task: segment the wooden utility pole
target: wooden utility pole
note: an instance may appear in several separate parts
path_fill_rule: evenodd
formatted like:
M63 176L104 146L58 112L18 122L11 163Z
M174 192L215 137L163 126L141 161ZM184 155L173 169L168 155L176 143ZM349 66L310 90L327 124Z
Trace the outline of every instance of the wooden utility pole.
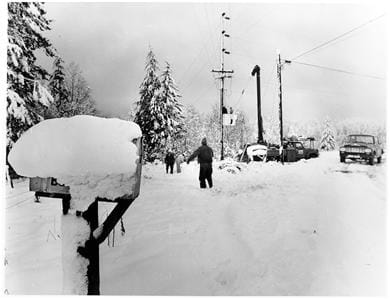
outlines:
M257 89L257 106L258 126L258 136L257 143L259 144L264 143L263 134L263 125L261 111L261 99L260 80L260 68L257 64L252 71L252 75L253 77L256 73Z
M291 62L291 60L283 60L283 65L282 62L280 52L278 52L278 53L277 74L279 83L279 98L280 102L279 103L279 109L280 129L280 141L281 147L283 150L283 118L282 99L282 78L281 74L282 68L284 64L290 64ZM282 163L284 163L284 159L283 152L282 150L281 160Z
M282 106L282 87L281 68L282 68L280 52L279 54L278 52L277 74L279 83L279 111L280 129L280 143L283 148L283 125Z
M224 132L223 117L223 111L222 111L224 103L224 81L226 78L230 78L233 76L225 75L233 73L233 70L225 70L224 67L224 56L225 54L229 55L231 53L225 49L224 44L224 39L230 37L230 35L226 33L225 28L224 30L225 24L225 20L230 20L230 18L225 14L227 13L222 13L221 20L222 25L221 48L221 69L219 70L212 70L212 72L221 74L221 75L218 79L222 80L221 81L220 98L220 110L221 132L221 160L225 159L224 158L224 137L223 130Z
M280 160L284 165L284 159L283 140L283 124L282 105L282 87L281 68L282 70L281 57L279 51L278 53L277 72L278 79L279 83L279 111L280 131L280 147L281 149L280 153L281 155Z

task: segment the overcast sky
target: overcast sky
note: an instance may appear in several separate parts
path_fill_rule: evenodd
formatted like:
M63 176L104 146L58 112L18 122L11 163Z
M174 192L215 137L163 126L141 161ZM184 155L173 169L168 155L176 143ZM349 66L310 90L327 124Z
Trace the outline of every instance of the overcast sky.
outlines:
M219 102L219 83L210 70L220 68L221 13L225 11L230 18L225 28L231 37L226 40L226 48L232 53L225 59L225 68L234 70L233 78L226 82L227 94L226 105L246 112L252 121L256 121L256 92L255 78L249 74L257 63L261 68L263 117L278 114L278 105L276 70L276 48L280 50L283 59L291 59L306 51L311 49L383 14L385 8L372 4L290 4L250 3L244 4L222 3L57 3L52 2L45 5L49 19L53 19L52 30L47 35L67 63L74 62L79 64L92 90L99 109L108 116L124 116L138 98L139 87L145 75L145 59L150 45L163 69L166 61L171 64L174 78L182 95L182 104L191 104L203 112L209 111L212 105ZM386 117L386 81L363 76L353 75L316 68L300 64L290 64L283 69L283 95L284 119L291 121L321 120L327 115L336 120L357 117L383 122ZM354 73L386 78L386 61L385 18L382 17L332 43L298 59L298 61L343 70Z

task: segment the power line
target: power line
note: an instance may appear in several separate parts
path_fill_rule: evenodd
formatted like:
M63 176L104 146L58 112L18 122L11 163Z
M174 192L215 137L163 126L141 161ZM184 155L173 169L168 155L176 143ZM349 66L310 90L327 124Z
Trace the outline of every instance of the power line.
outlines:
M362 24L338 36L315 47L311 49L300 54L292 59L293 60L294 60L310 53L322 47L339 39L371 23L383 17L386 14L383 14Z
M201 25L198 21L197 7L195 5L194 10L194 18L197 24L197 28L201 38L203 47L204 47L207 57L208 60L211 67L213 64L211 58L210 59L211 55L209 53L207 46L208 46L207 41L211 41L208 39L203 39L203 35L201 29ZM211 46L213 49L213 44L211 42L212 46Z
M209 33L208 38L211 42L212 48L218 52L218 43L213 42L214 39L215 41L214 35L216 31L215 27L213 31L211 28L212 28L210 24L211 24L209 17L208 11L205 3L203 3L203 7L204 11L203 12L207 21L207 25L208 33ZM218 33L216 36L218 37Z
M293 60L289 62L314 67L331 71L333 71L348 74L358 76L366 77L374 79L383 80L385 80L385 78L371 75L355 73L355 72L348 71L334 68L318 65L301 62L298 62Z

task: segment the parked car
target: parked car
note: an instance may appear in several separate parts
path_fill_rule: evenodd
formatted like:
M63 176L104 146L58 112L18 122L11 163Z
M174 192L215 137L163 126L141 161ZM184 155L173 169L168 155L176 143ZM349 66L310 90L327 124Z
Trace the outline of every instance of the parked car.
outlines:
M370 165L374 165L375 160L381 164L382 156L384 152L381 144L377 137L372 135L358 134L353 134L347 136L339 150L340 154L340 162L345 163L346 159L357 160L363 160L367 161Z
M314 137L309 137L303 140L303 144L305 149L305 159L314 158L319 157L319 153L318 146Z
M271 144L248 143L244 147L244 149L240 151L236 157L235 156L236 161L242 162L259 161L263 162L270 161L280 161L279 145Z
M315 139L313 138L308 138L301 141L300 140L296 140L290 139L291 140L286 140L284 144L284 161L289 162L293 162L297 161L301 159L307 159L314 158L319 156L319 151L315 148L314 143Z

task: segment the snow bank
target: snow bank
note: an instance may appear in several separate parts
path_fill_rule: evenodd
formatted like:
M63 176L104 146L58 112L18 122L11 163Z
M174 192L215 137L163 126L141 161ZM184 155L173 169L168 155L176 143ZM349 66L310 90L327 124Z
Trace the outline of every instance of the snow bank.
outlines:
M9 161L18 174L29 177L58 177L66 175L85 175L92 174L103 175L123 173L134 171L136 166L136 146L132 143L133 139L141 136L141 131L137 124L127 121L116 119L109 119L83 115L69 118L59 118L42 121L25 132L15 144L9 155Z

